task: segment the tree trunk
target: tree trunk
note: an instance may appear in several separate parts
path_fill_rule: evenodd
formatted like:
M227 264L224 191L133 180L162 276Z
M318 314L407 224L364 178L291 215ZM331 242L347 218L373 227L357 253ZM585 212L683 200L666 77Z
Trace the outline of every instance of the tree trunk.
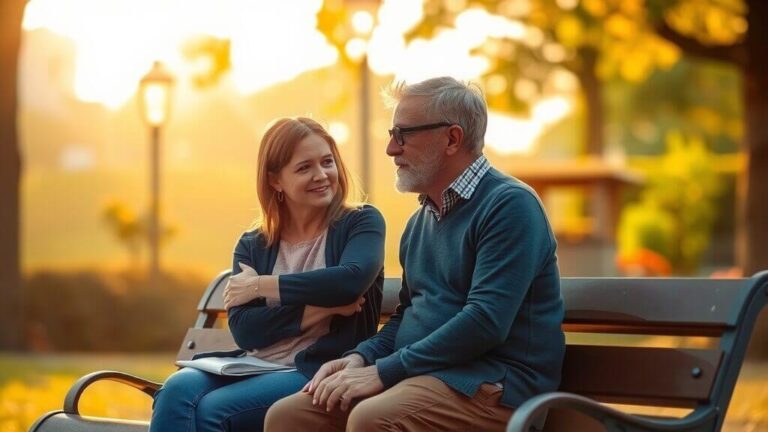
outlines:
M768 3L763 0L754 0L749 2L748 26L749 30L746 42L748 54L743 76L745 128L745 139L744 148L747 158L747 168L745 174L744 190L745 196L742 227L747 233L741 237L743 250L740 255L745 275L750 275L759 270L768 270L768 192L768 137L768 129L765 124L768 120L768 40Z
M598 57L598 53L595 48L588 47L584 47L579 50L579 57L581 62L577 75L584 95L586 123L584 144L585 148L585 153L590 156L602 156L604 149L603 127L604 117L602 93L602 84L599 80L596 74L596 68Z
M25 0L0 1L0 81L0 313L0 350L17 349L21 347L22 322L20 261L19 257L20 247L19 237L20 227L19 211L20 207L19 192L21 169L21 158L18 144L17 129L17 98L18 58L21 36L21 27Z
M748 4L748 32L746 40L747 57L743 73L743 87L745 126L744 151L747 158L747 166L741 181L742 204L737 232L738 246L737 255L746 277L760 270L768 270L768 129L765 124L768 120L768 33L768 3L764 0L750 0ZM764 312L755 329L750 346L750 355L768 359L768 312Z

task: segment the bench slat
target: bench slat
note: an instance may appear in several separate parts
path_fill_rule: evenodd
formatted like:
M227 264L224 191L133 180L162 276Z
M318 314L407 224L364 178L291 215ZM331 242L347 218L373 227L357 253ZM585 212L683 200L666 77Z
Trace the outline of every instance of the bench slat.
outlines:
M716 336L736 324L739 308L748 292L749 284L747 279L736 279L728 280L665 278L649 279L616 278L562 278L561 288L566 310L564 322L566 331L605 332L609 333L689 335ZM228 279L220 275L212 286L207 301L201 303L203 312L224 314L222 294ZM382 307L382 315L392 314L398 302L400 278L386 278L384 282L384 297Z
M176 360L190 360L192 356L200 352L217 351L228 351L238 349L228 329L190 328L186 334L179 349Z
M609 323L593 320L592 321L586 320L579 322L571 322L566 318L562 326L563 331L568 332L593 333L639 335L687 336L719 337L730 328L723 325L718 326L714 325L703 325L697 326L691 323L646 322L641 321L632 323Z
M719 368L722 355L721 350L708 350L588 345L567 345L561 390L585 395L604 402L621 403L640 405L658 405L682 407L690 407L699 402L708 400L713 382ZM700 373L696 376L693 372L697 367Z
M712 335L736 325L740 308L749 292L749 280L742 279L724 280L680 278L637 279L623 278L562 278L561 288L566 310L565 323L570 325L593 326L605 325L605 329L638 327L636 332L650 331L654 333L668 327L667 334L695 334Z

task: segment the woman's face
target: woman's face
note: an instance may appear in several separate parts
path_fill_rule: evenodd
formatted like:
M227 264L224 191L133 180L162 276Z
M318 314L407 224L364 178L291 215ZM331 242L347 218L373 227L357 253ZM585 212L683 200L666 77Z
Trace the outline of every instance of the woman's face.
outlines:
M312 208L324 208L329 206L338 189L338 170L329 144L319 135L311 134L297 144L291 159L270 182L273 188L284 193L285 201L289 209Z

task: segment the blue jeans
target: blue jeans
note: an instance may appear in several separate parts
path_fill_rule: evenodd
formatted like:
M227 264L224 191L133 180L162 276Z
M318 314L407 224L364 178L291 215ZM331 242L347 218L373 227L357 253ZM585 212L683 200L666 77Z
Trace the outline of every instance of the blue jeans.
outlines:
M241 377L219 376L191 368L184 368L170 376L155 396L150 427L150 432L217 431L262 431L266 412L273 403L282 398L299 391L309 380L298 372L283 372Z

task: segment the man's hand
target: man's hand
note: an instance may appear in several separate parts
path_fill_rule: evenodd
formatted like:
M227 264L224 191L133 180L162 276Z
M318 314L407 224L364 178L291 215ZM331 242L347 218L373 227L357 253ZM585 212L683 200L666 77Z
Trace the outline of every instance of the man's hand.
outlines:
M331 412L338 404L341 411L347 411L353 399L365 397L377 394L384 390L384 386L378 374L376 365L366 367L346 368L322 380L315 390L313 400L314 405L326 406L326 411Z
M318 386L325 378L334 374L344 369L351 368L362 368L365 363L363 357L358 354L352 354L336 360L329 361L323 364L310 382L306 384L302 391L310 394L314 394Z
M254 269L245 264L240 262L238 264L242 272L230 277L227 285L224 291L224 307L228 310L232 307L248 303L259 296L258 289L258 281L259 275Z

